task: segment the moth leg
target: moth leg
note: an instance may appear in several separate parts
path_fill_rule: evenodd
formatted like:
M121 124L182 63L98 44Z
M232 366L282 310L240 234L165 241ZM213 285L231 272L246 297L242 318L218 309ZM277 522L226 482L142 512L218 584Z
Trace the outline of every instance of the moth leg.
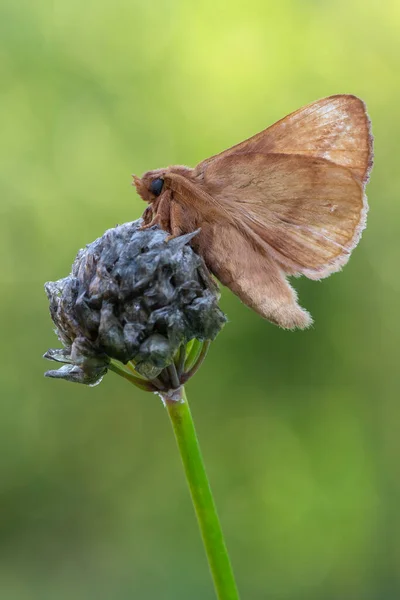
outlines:
M171 192L172 191L168 190L160 197L149 207L152 211L153 217L150 222L140 227L140 230L145 230L155 225L158 225L162 229L166 231L170 231L170 212Z
M162 229L167 232L171 232L170 218L171 210L172 194L171 190L167 190L160 198L160 201L157 210L157 223L160 227Z
M179 236L183 234L184 232L181 226L182 222L182 216L181 214L182 210L180 205L176 202L173 199L170 204L170 227L171 235L165 240L166 242Z
M139 229L141 230L148 227L150 222L152 221L153 215L153 211L151 206L148 206L145 210L142 216L143 224Z
M145 210L142 216L144 223L138 230L145 230L150 228L156 224L157 214L157 210L159 203L159 198L154 203L150 204Z

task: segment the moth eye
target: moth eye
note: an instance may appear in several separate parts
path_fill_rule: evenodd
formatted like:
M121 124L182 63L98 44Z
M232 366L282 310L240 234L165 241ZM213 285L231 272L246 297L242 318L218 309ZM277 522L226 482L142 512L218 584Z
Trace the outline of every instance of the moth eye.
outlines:
M150 185L150 190L155 196L159 196L161 193L163 187L164 181L164 180L160 178L156 178L158 179L153 180Z

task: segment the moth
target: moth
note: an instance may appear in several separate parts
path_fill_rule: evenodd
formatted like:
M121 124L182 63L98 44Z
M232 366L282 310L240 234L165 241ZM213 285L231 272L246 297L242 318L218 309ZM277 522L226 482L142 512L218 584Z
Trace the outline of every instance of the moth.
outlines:
M286 329L307 328L312 322L311 315L298 304L296 294L286 277L303 275L314 280L320 280L341 269L347 262L365 227L368 207L365 191L373 161L373 142L368 115L363 101L352 95L335 95L312 103L294 112L258 134L202 162L195 167L173 166L146 172L141 178L133 176L137 192L149 205L143 215L145 229L157 224L173 237L200 229L191 242L193 249L203 257L210 271L248 306L270 321Z

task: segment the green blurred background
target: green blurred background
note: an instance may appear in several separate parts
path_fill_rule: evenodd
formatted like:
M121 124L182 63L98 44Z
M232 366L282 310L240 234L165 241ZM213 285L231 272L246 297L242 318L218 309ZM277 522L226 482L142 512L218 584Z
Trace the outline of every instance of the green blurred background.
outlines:
M43 378L43 352L56 344L42 282L65 276L78 249L113 225L139 217L145 207L130 186L130 174L178 163L191 165L251 135L304 104L331 94L349 92L367 101L376 140L376 162L368 192L371 207L369 225L346 270L320 283L296 280L301 302L316 318L313 330L294 333L279 330L244 307L229 291L223 291L222 304L230 319L188 392L243 600L392 600L400 596L400 502L399 277L400 3L396 1L340 0L154 1L0 0L0 329L1 333L0 392L0 597L5 600L213 599L213 590L168 418L158 398L142 393L110 372L99 387L91 388Z

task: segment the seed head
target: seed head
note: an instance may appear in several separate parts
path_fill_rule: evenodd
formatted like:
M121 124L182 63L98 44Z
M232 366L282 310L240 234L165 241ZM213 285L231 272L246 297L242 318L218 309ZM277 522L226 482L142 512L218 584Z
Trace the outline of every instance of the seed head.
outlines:
M46 376L92 385L99 383L114 359L124 364L132 362L137 372L148 380L153 380L174 361L179 348L194 339L202 341L213 340L227 320L218 306L219 292L203 261L188 244L197 232L167 240L168 234L156 227L140 231L141 220L114 227L78 253L68 277L44 284L49 299L51 317L56 327L56 333L65 348L47 351L45 357L65 364L59 369L46 372Z

